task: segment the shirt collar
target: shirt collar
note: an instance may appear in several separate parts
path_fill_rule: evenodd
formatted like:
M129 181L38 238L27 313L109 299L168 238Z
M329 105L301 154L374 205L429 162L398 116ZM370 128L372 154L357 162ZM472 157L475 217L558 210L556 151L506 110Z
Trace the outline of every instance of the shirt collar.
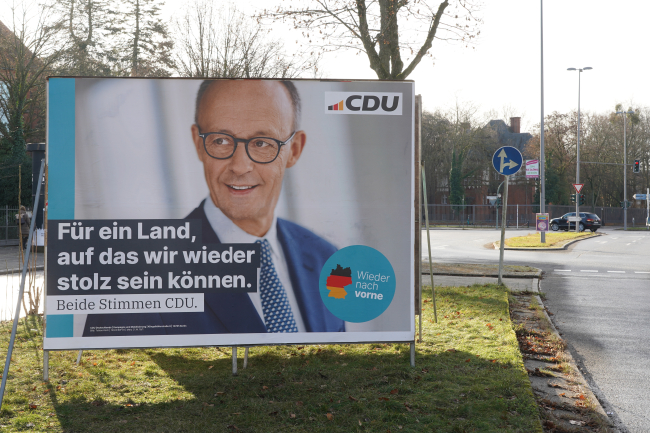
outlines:
M281 256L281 249L277 235L277 218L274 213L273 221L270 228L266 234L262 237L258 237L250 234L241 229L233 222L218 208L214 204L209 195L204 202L204 211L209 222L212 228L215 232L222 243L254 243L259 240L267 239L270 245L273 254Z

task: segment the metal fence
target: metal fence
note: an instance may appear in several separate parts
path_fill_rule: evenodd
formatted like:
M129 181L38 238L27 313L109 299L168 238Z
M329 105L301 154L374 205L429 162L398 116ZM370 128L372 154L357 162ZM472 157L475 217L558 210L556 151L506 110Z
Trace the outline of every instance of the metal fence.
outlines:
M500 226L503 208L499 207L498 209L491 205L464 205L433 204L428 206L430 224L441 226L459 226L492 227ZM535 214L540 211L538 205L519 205L508 205L506 219L508 227L535 228ZM623 225L624 213L623 208L601 207L581 206L579 211L594 213L600 217L603 225ZM646 208L629 208L627 216L628 227L639 226L645 226L646 216ZM575 206L559 205L546 205L546 211L552 219L570 212L575 212ZM424 205L421 219L424 221Z
M19 212L19 208L16 208L5 206L0 208L0 245L18 245L19 234L16 216Z

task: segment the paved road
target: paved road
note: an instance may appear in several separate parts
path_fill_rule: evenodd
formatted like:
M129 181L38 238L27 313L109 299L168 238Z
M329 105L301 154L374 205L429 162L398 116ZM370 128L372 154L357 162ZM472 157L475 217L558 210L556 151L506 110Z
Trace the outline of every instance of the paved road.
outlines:
M650 259L650 232L625 232L605 227L598 232L605 235L576 243L567 250L554 252L505 251L505 263L536 266L546 271L541 290L547 294L545 303L553 315L553 320L574 353L607 411L614 412L631 433L650 433ZM490 250L483 247L499 238L499 232L495 230L434 230L432 241L432 257L437 262L498 263L498 250ZM508 230L505 236L510 237L526 234L526 230ZM422 244L426 259L426 243Z

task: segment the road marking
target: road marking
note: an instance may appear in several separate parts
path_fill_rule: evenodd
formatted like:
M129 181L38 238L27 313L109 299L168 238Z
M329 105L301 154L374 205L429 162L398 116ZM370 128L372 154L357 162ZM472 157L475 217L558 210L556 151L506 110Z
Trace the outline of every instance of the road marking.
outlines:
M606 271L609 273L625 273L625 271Z
M582 270L579 272L591 272L596 273L599 271L597 270Z
M627 243L626 246L632 245L631 244L631 243Z
M571 270L561 269L556 269L553 271L558 272L571 272Z
M640 274L650 274L650 272L642 271L635 271L635 273Z

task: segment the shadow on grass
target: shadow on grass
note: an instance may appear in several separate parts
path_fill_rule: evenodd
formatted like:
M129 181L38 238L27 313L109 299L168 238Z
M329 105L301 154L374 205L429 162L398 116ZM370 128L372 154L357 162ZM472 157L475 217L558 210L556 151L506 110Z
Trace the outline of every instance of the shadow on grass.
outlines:
M251 431L258 432L281 431L343 431L399 429L405 431L495 431L536 431L528 421L537 409L531 402L525 376L518 366L486 360L464 351L419 354L415 370L409 366L408 345L354 345L355 354L341 346L315 347L253 347L249 367L236 377L231 376L231 359L203 360L189 360L182 356L156 352L149 356L161 368L157 374L165 374L192 395L189 399L153 404L144 403L148 398L130 398L120 405L111 404L100 398L78 398L60 404L52 394L53 403L64 431L77 431L85 425L102 423L92 431Z

